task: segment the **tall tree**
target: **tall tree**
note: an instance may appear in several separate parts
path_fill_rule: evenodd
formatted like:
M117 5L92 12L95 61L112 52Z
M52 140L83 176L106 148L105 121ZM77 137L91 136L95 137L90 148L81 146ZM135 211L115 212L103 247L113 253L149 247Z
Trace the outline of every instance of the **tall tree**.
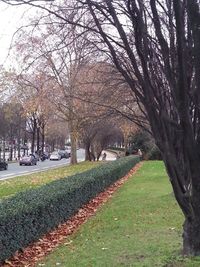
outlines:
M81 114L77 111L77 107L80 106L80 100L76 99L73 97L78 90L77 80L80 79L80 73L87 62L88 56L91 52L90 46L84 33L82 39L77 37L82 34L69 24L67 38L66 37L66 30L64 30L58 25L53 24L50 19L46 18L44 22L45 27L38 22L37 31L29 35L28 31L23 31L21 35L21 41L17 40L17 46L18 52L20 51L23 67L23 69L28 69L28 73L30 73L30 69L35 69L47 77L46 83L52 82L48 86L48 99L53 104L55 109L60 113L63 119L65 119L69 129L71 142L71 163L73 164L77 163L76 147ZM37 79L34 83L33 89L38 88ZM27 45L27 40L29 40L29 45Z
M32 73L16 75L16 79L18 86L14 93L15 98L23 105L24 111L24 115L27 119L27 130L31 136L31 149L32 153L35 151L40 152L44 152L45 133L45 129L48 119L53 115L50 111L51 104L48 100L47 95L48 94L47 89L49 85L49 78L43 73L38 72L35 68L35 73Z
M176 198L185 216L185 221L183 227L183 245L184 253L194 255L200 255L200 169L199 165L200 157L199 149L200 139L200 111L199 107L200 101L199 94L200 80L200 56L199 52L200 46L200 17L199 2L195 0L187 1L183 0L165 1L152 0L148 1L137 0L129 1L107 1L99 2L87 0L78 2L87 10L95 25L92 29L96 33L96 37L104 42L113 61L119 71L146 109L146 113L157 144L161 151ZM105 27L106 23L110 27Z

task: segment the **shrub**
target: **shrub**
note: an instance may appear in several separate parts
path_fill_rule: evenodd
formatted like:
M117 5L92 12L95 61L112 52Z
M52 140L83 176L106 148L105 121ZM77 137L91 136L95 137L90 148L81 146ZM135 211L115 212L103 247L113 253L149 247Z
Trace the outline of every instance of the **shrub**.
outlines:
M162 160L162 156L160 151L156 145L155 145L150 149L152 150L149 150L145 157L146 157L147 160Z
M130 140L130 144L129 153L132 154L133 154L138 151L139 148L141 150L143 154L143 158L149 160L161 160L162 158L160 151L156 145L154 140L152 136L150 134L143 130L139 130L139 131L132 135L132 137Z
M0 206L0 262L2 262L13 255L18 250L22 249L32 242L37 240L46 233L68 219L77 212L80 207L101 192L107 187L126 174L139 160L139 158L131 156L132 157L123 158L113 162L104 164L94 169L75 175L58 180L34 189L29 190L19 193L12 197L1 201Z
M144 154L145 154L151 149L154 142L151 136L146 131L142 130L138 130L137 132L133 134L130 138L130 146L129 151L131 155L134 152L132 151L137 152L139 148L140 149L141 149Z

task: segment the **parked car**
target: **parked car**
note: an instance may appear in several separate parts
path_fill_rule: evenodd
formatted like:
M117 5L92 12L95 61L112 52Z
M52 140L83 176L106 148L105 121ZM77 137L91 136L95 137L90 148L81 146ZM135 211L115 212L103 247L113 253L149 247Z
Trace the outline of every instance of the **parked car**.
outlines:
M7 170L8 168L8 164L5 160L1 159L0 160L0 169L3 170Z
M40 159L40 157L38 153L37 152L30 154L30 155L34 156L37 160L38 162Z
M33 165L37 165L37 163L38 159L32 154L28 156L24 156L20 159L19 163L20 167L22 165L31 165L29 166Z
M56 151L52 152L50 156L50 160L61 160L61 155L57 152L59 151Z
M68 153L69 157L71 157L71 147L67 147L65 151Z
M49 154L45 152L40 155L40 160L43 161L49 158Z
M58 154L59 153L61 157L61 159L64 158L69 158L70 157L70 153L69 155L68 151L64 150L59 150Z
M48 152L44 152L43 155L45 158L45 159L49 159L49 155L50 156Z

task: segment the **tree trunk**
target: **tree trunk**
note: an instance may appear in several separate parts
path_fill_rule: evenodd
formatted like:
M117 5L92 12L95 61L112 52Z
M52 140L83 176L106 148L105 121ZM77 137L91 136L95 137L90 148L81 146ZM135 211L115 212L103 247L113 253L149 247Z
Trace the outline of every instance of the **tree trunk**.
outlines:
M17 138L17 156L19 160L20 158L20 133Z
M34 153L35 141L35 129L33 129L32 136L31 149L31 153Z
M85 161L91 161L90 150L90 142L86 142L85 145Z
M199 256L200 254L200 217L199 215L193 220L191 220L185 219L185 221L183 225L183 236L182 234L183 240L183 254L188 255L195 256Z
M185 221L183 225L183 236L182 234L183 240L183 254L193 256L199 256L200 254L200 201L199 197L200 193L200 189L199 186L194 185L191 202L193 214L190 214L190 216L186 217Z
M75 132L71 132L70 134L71 144L71 164L77 164L77 143L76 136Z
M41 138L42 138L41 143L42 141L42 146L41 147L42 153L44 153L44 149L45 139L45 135L44 126L43 124Z
M193 152L193 156L190 155L191 151L190 152L192 142L181 136L181 133L178 137L178 133L174 135L176 140L176 146L174 145L172 146L170 141L172 137L172 131L166 129L165 135L167 142L163 145L158 145L161 150L166 152L164 153L162 152L163 159L171 182L175 197L184 215L185 219L183 226L183 254L187 255L194 256L200 255L200 190L199 174L200 172L199 160L196 158L197 152L194 147L192 150Z
M10 151L9 160L12 161L13 159L13 144L11 143L10 147ZM12 141L11 140L11 142L12 142Z
M34 153L35 147L35 137L37 129L36 120L34 117L33 121L33 125L32 138L31 149L31 153Z
M184 216L186 217L185 221L183 225L183 253L186 255L195 256L199 256L200 254L200 197L199 199L200 193L200 184L195 181L196 182L193 182L191 198L191 208L192 212L188 215L190 216ZM195 167L198 171L199 167L199 166ZM195 176L195 171L194 174ZM194 175L193 178L194 180Z
M37 132L36 130L37 134L37 152L41 151L40 150L40 129L41 128L37 127Z
M16 151L16 145L14 145L14 153L13 157L14 155L14 160L18 159L16 157L16 153L17 149Z
M128 141L126 137L124 140L124 151L125 155L128 155Z
M91 152L90 153L91 157L91 161L95 161L96 160L95 153L94 144L92 144L91 147Z
M71 158L70 163L73 164L77 164L77 138L76 131L75 129L73 120L71 120L73 119L69 120L69 129L70 133L71 147Z
M102 151L102 149L97 155L97 161L99 161Z
M52 143L51 148L53 152L55 149L55 139Z
M3 139L3 158L5 161L5 136Z

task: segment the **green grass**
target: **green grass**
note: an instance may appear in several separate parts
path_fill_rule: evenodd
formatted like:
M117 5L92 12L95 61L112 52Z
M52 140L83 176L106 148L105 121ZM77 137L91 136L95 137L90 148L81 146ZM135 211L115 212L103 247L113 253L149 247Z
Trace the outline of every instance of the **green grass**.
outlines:
M0 198L7 197L15 194L20 191L24 191L24 190L33 188L50 182L54 180L58 179L78 173L83 172L92 168L96 167L100 164L102 163L98 162L90 162L86 161L88 162L82 162L78 164L61 167L54 169L49 170L28 175L20 176L15 178L9 179L2 181L0 181Z
M200 258L192 259L184 258L180 256L182 241L181 235L182 231L183 216L173 196L171 188L162 162L156 161L146 162L136 175L123 185L107 203L86 223L74 234L66 239L64 243L37 265L50 267L54 266L71 267L103 267L131 266L140 267L169 266L178 267L195 267L200 266Z

